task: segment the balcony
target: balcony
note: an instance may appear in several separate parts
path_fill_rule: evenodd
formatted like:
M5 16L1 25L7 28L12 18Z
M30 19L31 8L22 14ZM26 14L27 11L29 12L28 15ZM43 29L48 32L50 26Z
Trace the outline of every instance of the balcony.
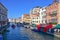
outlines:
M57 12L53 12L49 14L51 17L57 16Z
M2 10L0 10L0 14L7 15L7 12Z

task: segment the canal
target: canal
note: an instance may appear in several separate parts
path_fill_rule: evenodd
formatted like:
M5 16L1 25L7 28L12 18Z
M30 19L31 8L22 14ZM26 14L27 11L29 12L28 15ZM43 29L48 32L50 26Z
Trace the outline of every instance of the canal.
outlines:
M27 29L23 27L17 27L16 25L16 28L8 27L10 28L6 29L10 31L5 31L3 34L3 40L60 40L60 38L57 38L53 36L42 33L35 32L30 30L31 29Z

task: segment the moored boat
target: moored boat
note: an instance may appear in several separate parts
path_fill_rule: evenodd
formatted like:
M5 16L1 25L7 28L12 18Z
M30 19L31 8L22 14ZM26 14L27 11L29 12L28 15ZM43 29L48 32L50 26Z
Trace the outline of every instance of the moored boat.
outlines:
M11 27L14 28L16 27L13 23Z

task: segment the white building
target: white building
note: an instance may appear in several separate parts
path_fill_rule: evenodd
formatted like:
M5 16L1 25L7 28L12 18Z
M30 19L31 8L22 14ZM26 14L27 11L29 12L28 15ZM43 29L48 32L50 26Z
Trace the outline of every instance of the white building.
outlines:
M11 18L10 20L9 18L9 22L14 23L16 22L16 19Z
M40 7L36 7L34 8L30 11L31 23L32 24L40 24L39 11L40 13Z
M40 17L39 15L40 20L40 24L46 24L46 10L44 6L42 9L41 7L39 14L40 12Z
M46 11L45 7L41 8L42 7L37 7L33 8L30 12L31 22L31 24L45 24L46 22Z

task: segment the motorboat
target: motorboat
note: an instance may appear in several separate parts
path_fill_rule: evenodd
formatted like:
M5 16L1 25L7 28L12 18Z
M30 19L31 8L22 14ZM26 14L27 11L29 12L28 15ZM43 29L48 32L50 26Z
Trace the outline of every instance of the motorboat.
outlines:
M16 27L13 23L11 27L14 28Z

